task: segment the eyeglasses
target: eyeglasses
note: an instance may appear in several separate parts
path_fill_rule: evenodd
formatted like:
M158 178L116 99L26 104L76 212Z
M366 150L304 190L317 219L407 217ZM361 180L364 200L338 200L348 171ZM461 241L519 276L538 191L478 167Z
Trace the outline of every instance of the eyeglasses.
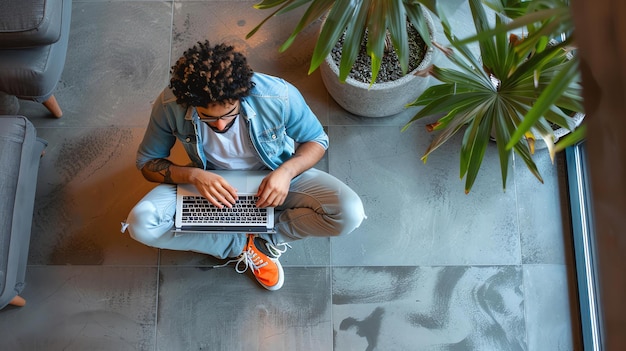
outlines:
M235 118L240 114L239 112L235 113L231 113L238 107L236 106L231 110L223 115L218 117L210 116L204 114L196 109L196 111L201 121L209 123L218 122L216 121L223 120L228 121Z

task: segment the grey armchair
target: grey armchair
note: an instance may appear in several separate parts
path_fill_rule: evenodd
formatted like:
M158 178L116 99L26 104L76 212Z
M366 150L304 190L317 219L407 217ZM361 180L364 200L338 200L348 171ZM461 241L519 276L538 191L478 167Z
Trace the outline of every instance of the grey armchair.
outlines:
M53 94L59 80L64 67L67 50L70 26L71 10L71 0L0 0L0 92L15 96L20 99L26 99L42 103L56 117L61 117L62 112Z

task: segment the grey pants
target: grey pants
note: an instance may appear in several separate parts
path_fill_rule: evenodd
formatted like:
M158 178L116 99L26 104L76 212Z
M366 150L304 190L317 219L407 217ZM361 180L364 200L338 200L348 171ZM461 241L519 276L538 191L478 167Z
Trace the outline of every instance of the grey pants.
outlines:
M275 244L285 243L311 236L324 237L348 234L358 227L366 217L361 199L353 190L336 178L322 171L310 169L292 180L289 192L284 204L277 208L276 234L260 234L267 240ZM149 246L166 249L200 252L220 258L237 257L242 253L247 237L247 233L235 234L226 234L188 233L174 235L173 229L176 198L176 185L160 184L147 194L131 211L126 222L131 236L136 240Z

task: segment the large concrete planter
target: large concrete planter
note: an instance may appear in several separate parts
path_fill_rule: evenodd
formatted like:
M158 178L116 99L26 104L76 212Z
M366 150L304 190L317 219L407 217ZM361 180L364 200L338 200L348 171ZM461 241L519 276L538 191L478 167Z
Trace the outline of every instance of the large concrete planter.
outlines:
M431 64L433 57L433 48L429 47L426 51L424 58L416 69L398 80L370 85L348 77L345 83L339 82L339 69L329 53L324 62L320 65L320 69L323 81L328 92L339 105L352 114L367 117L386 117L402 112L407 104L412 102L427 88L429 77L414 76L415 72L425 69ZM434 38L434 25L431 17L425 9L424 13L432 38Z

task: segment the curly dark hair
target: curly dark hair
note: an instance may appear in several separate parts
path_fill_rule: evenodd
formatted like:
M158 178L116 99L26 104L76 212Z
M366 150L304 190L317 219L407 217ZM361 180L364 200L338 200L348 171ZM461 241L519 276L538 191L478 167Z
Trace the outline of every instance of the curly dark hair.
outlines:
M218 44L213 47L207 41L201 42L184 52L183 56L178 59L176 63L171 69L170 87L176 97L178 104L189 106L207 106L211 103L216 102L220 103L233 101L249 95L250 91L254 84L251 80L253 71L248 65L244 55L234 50L233 46Z

